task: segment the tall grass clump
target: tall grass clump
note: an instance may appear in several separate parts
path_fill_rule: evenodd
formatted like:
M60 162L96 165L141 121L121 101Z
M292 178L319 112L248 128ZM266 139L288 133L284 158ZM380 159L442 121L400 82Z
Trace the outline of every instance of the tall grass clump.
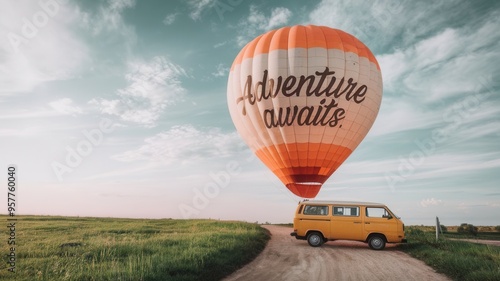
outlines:
M18 218L17 225L16 271L15 275L7 271L5 262L0 273L0 280L157 280L220 280L254 258L265 246L269 238L267 231L256 224L210 220L180 220L164 219L160 220L93 218L41 217L27 216ZM4 245L1 249L5 254L8 249Z
M495 281L500 280L500 247L473 243L462 241L443 238L438 241L436 241L434 232L426 232L416 227L407 227L406 234L409 243L402 246L402 249L411 255L423 261L438 271L456 280L470 281L474 280L481 281Z

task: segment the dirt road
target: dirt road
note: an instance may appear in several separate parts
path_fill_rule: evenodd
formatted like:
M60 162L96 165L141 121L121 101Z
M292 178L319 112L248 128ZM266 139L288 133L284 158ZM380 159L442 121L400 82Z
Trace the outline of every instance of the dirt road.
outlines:
M432 268L402 252L397 250L389 244L383 251L373 251L365 243L344 241L336 241L328 242L317 248L310 247L305 240L297 240L288 234L292 231L290 227L270 226L264 226L271 232L272 237L264 251L253 261L243 268L237 271L224 280L236 280L240 281L245 280L257 281L262 280L285 280L289 281L298 280L395 280L450 280L446 276L436 273Z
M473 243L489 245L498 246L500 246L500 241L496 240L490 240L472 239L450 239L453 240L464 241Z

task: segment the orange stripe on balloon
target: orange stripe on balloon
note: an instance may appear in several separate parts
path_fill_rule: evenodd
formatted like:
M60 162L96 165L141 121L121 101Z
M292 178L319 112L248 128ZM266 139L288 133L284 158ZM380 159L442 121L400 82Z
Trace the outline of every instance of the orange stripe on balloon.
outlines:
M277 50L286 50L296 48L314 48L337 49L346 52L351 52L356 54L360 57L364 57L375 64L380 71L379 64L367 46L350 34L340 30L322 26L316 26L312 25L304 26L297 25L292 27L285 27L275 30L270 31L256 38L247 44L240 52L235 59L231 68L232 71L236 65L241 64L244 59L251 58L261 54L267 54L272 51Z
M341 40L341 36L339 34L340 30L328 28L322 28L324 35L326 41L327 49L336 49L344 51L343 45Z
M292 27L284 27L277 30L272 38L271 45L270 43L269 49L274 50L281 49L283 50L288 49L288 44L289 32L291 28Z
M305 198L311 198L315 196L321 186L338 168L348 157L353 152L349 148L333 144L321 143L286 143L266 147L260 149L255 152L259 159L276 174L281 181L296 195ZM307 183L317 183L311 185Z
M302 198L315 198L316 196L319 192L321 188L321 185L309 184L304 184L290 183L292 184L287 184L286 187L293 193L298 196Z
M290 29L289 36L288 45L287 49L298 48L308 48L306 32L304 28L304 26L294 26Z
M277 30L272 30L262 35L259 40L256 41L254 52L254 56L259 54L268 53L270 48L272 38L276 31Z

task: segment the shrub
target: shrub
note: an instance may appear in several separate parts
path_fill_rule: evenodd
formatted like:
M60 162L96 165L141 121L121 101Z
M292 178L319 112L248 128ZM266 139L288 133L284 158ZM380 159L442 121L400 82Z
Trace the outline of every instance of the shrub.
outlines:
M458 233L471 234L475 236L477 235L478 230L479 229L471 224L463 223L458 227L457 231Z
M440 225L441 232L443 233L447 233L448 231L447 227L443 225Z

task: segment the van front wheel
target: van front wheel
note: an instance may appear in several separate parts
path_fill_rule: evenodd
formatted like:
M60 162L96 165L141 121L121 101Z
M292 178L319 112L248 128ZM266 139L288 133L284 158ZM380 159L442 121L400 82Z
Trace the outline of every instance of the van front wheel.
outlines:
M384 237L383 237L380 235L374 235L370 237L368 241L369 247L374 250L381 250L385 248L385 244L386 244Z
M318 247L321 246L324 242L324 240L321 234L317 232L312 232L307 236L307 240L310 246L314 247Z

